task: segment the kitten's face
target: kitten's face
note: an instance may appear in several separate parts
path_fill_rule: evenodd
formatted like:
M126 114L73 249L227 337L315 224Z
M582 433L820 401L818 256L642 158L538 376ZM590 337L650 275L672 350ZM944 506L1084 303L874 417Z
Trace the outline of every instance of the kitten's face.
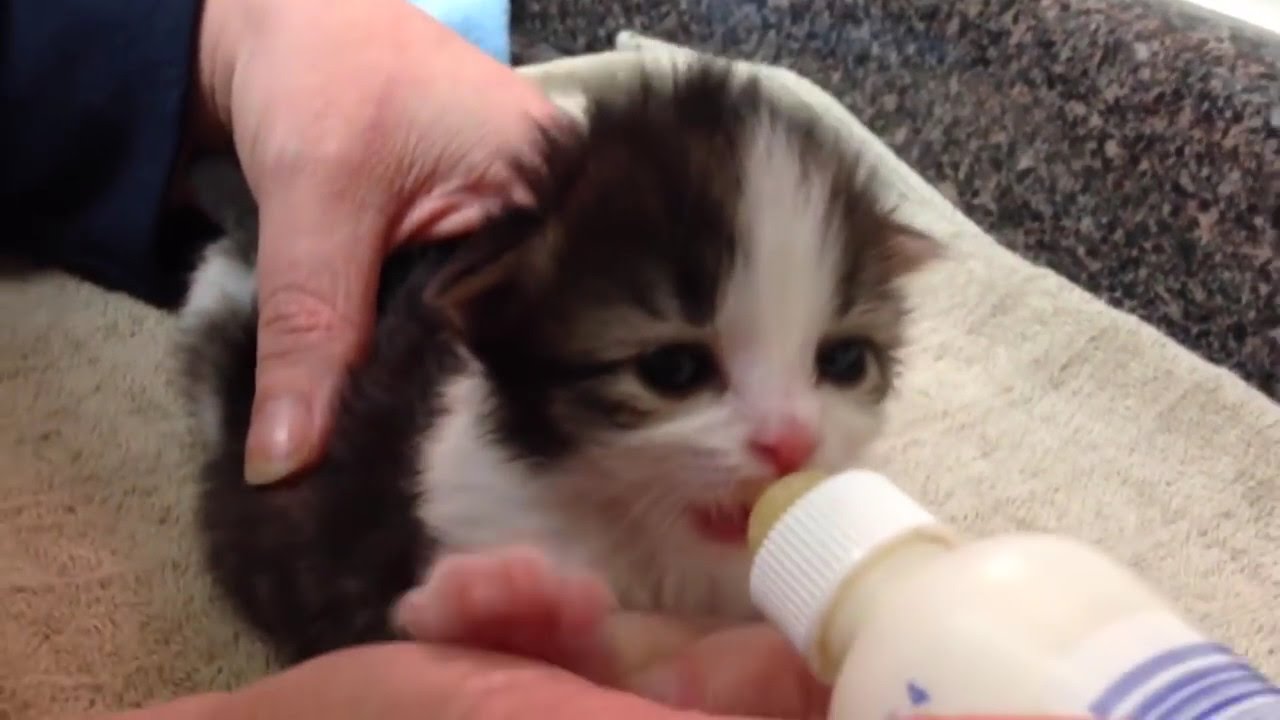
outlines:
M881 404L889 390L904 308L893 281L928 255L930 243L896 230L855 189L852 168L810 128L767 106L755 93L730 87L720 75L695 75L671 92L655 90L592 109L579 161L555 193L537 239L522 250L503 281L469 303L465 310L473 348L494 383L490 418L500 443L518 458L551 470L575 501L597 506L650 532L691 534L708 543L739 547L745 538L746 508L772 480L803 466L835 471L853 464L879 426Z

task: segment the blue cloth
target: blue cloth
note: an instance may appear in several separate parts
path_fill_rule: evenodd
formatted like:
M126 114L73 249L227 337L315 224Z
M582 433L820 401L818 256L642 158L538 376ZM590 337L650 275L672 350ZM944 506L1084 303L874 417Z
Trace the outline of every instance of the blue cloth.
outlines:
M508 0L410 0L411 4L426 12L438 21L454 30L471 43L504 64L510 64L510 4Z

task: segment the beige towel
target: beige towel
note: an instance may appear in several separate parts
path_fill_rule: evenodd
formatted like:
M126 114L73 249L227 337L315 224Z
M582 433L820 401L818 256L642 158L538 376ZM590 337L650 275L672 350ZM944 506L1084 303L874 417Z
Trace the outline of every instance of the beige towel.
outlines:
M850 141L869 159L887 196L901 203L902 216L943 238L952 256L918 281L918 325L889 434L881 449L882 467L943 514L972 531L1045 527L1099 542L1178 600L1192 618L1254 659L1266 673L1280 674L1280 538L1275 509L1280 490L1280 408L1227 373L1202 362L1141 322L1106 307L1070 284L1009 254L957 212L831 99L787 72L762 68L780 93L847 127ZM266 671L263 649L214 602L196 559L192 533L193 443L176 399L169 355L172 318L56 274L10 274L0 278L0 632L0 718L42 718L91 709L112 709L195 691L234 686ZM560 61L525 70L551 86L607 90L611 78L636 70L638 58L669 59L671 49L628 34L618 41L623 51Z

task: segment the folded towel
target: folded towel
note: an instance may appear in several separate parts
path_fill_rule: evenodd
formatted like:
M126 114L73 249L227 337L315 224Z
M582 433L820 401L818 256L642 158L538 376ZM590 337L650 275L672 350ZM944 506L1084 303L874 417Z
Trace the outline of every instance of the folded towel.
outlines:
M508 0L409 0L411 4L421 9L462 36L471 43L504 64L510 64L510 31L509 27L510 7Z

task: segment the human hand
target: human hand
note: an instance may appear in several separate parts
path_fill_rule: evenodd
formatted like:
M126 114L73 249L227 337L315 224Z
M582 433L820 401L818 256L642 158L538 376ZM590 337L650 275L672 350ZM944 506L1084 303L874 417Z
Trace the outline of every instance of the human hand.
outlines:
M619 611L608 587L592 573L557 565L535 548L518 546L447 555L437 560L425 583L406 594L391 614L404 636L428 645L446 644L503 653L545 662L604 685L631 690L676 707L787 718L820 717L827 694L781 633L765 623L733 626L719 620L696 622L663 614Z
M827 714L830 689L818 682L803 659L774 627L762 622L740 625L718 625L713 629L655 614L619 613L610 618L606 632L616 676L611 684L672 707L690 709L717 715L800 720L822 720Z
M760 625L717 632L689 644L688 629L652 616L629 616L613 628L614 639L628 644L633 665L618 689L595 684L555 666L515 656L407 642L356 647L316 658L229 694L200 696L114 716L108 720L204 720L301 717L317 720L372 717L389 720L430 717L434 720L505 720L509 718L554 717L564 720L593 720L604 717L620 720L698 720L764 717L816 720L825 716L825 697L775 633Z
M206 125L218 141L231 141L259 208L258 288L260 301L257 388L246 452L246 478L253 483L273 482L307 465L323 449L331 424L332 410L349 366L360 358L370 336L380 263L393 246L415 239L430 240L471 230L503 206L525 199L513 164L528 161L539 126L558 116L554 106L532 84L403 0L207 0L200 29L199 83Z

